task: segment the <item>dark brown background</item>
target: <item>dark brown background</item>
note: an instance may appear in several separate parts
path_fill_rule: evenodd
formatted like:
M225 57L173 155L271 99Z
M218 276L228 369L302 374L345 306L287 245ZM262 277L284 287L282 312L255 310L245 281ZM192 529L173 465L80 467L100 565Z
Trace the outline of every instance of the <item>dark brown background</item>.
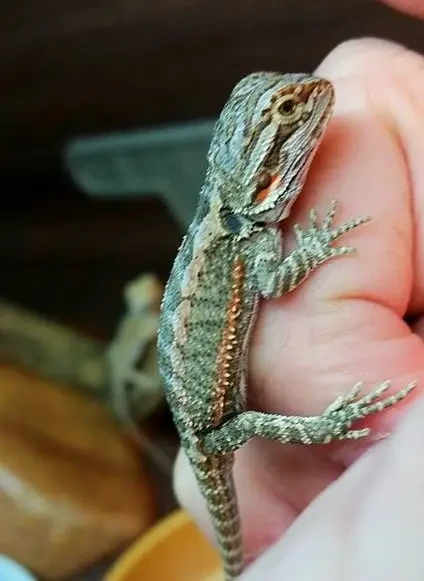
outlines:
M139 202L107 202L91 200L76 192L61 173L59 159L62 146L71 136L144 126L217 115L233 84L243 75L256 69L311 70L334 45L353 36L372 35L393 39L418 50L424 51L424 25L370 0L112 0L22 0L18 2L3 2L0 11L0 174L1 186L0 259L2 290L7 297L104 336L109 335L121 307L120 288L127 279L148 269L165 277L181 235L167 211L155 199Z

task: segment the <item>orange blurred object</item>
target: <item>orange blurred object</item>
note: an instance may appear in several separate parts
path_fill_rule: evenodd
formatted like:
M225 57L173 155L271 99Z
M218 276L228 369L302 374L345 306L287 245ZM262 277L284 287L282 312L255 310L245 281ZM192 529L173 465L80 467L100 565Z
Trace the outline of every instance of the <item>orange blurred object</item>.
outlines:
M99 404L80 394L37 378L15 368L1 365L0 373L0 552L9 556L49 581L72 575L130 542L150 526L154 518L155 509L151 485L137 451L107 411Z
M106 575L103 581L224 581L220 560L217 553L200 530L185 511L178 510L162 520L129 548Z

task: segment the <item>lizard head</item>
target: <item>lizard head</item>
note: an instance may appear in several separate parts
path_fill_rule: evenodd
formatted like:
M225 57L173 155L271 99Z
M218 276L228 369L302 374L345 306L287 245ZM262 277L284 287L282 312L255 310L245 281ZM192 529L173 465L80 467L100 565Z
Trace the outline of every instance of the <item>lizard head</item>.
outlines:
M237 218L262 223L275 223L287 217L294 202L302 189L309 167L331 115L334 98L333 88L329 81L313 76L301 74L255 73L242 79L235 87L218 120L208 156L209 162L216 170L215 175L220 176L220 197L223 206L234 222Z

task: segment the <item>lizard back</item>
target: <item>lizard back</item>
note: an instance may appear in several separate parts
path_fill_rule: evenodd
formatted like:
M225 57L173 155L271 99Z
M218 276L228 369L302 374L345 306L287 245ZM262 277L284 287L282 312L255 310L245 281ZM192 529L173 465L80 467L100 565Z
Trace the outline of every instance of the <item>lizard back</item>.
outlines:
M191 434L203 432L219 425L225 418L243 409L245 404L243 366L230 365L246 355L246 348L255 300L249 283L246 260L240 252L240 248L220 223L219 211L211 210L193 222L181 246L164 293L159 330L158 346L159 368L164 381L167 400L173 411L176 425L184 437L188 429Z

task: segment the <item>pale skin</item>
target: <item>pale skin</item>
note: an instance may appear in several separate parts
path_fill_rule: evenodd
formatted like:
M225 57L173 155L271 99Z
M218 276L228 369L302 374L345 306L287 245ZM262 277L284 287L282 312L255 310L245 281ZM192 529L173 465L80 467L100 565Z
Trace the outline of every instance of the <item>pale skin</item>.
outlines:
M399 46L376 40L361 40L344 44L333 51L318 68L318 74L335 82L336 111L321 148L313 164L304 192L292 212L290 222L305 223L308 208L313 207L324 213L331 198L339 199L338 223L360 215L372 215L373 221L346 235L342 242L356 246L358 253L327 264L289 297L261 305L249 366L251 399L260 411L304 415L317 414L360 379L366 380L364 392L387 378L393 378L393 392L415 378L419 381L415 394L388 411L366 419L376 438L321 447L293 447L262 440L250 441L237 454L235 474L241 512L246 555L252 561L262 554L240 579L247 581L283 579L325 581L357 578L374 580L424 579L424 405L421 400L424 377L424 58ZM213 541L213 535L204 506L184 457L180 454L175 471L175 487L179 499ZM424 3L405 3L405 8L424 15ZM285 224L290 249L296 245L289 224ZM405 315L418 318L411 329L403 320ZM375 439L390 433L391 437L376 445ZM371 446L370 454L361 456Z

